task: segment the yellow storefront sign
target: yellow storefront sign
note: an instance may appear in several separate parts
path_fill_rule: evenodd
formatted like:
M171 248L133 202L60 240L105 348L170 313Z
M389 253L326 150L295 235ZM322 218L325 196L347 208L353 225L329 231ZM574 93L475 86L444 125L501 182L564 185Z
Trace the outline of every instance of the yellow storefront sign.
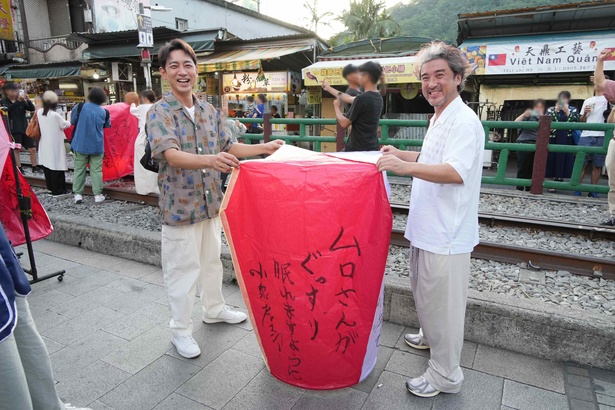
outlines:
M339 85L346 85L347 83L342 74L343 69L346 65L351 64L359 66L367 60L344 60L342 61L322 61L307 67L302 70L303 79L306 86L318 86L325 80L334 86ZM397 58L388 58L376 59L370 60L380 63L386 78L386 82L390 84L394 84L416 83L420 82L414 73L414 57L399 57Z
M322 87L308 87L307 90L307 101L308 105L314 105L321 104L322 102Z
M14 40L15 36L13 28L11 10L11 0L0 0L0 39L5 40Z

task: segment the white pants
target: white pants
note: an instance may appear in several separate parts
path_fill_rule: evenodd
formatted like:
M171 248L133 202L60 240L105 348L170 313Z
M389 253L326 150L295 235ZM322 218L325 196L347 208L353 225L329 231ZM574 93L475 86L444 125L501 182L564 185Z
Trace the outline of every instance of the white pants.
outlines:
M66 408L57 395L49 355L45 344L37 330L32 318L26 298L22 297L16 297L16 303L18 314L18 319L13 334L0 343L0 410L58 410Z
M223 309L225 302L222 292L223 266L220 258L221 250L221 219L218 217L190 225L173 226L162 225L162 266L165 284L167 291L172 318L169 324L174 335L192 335L192 315L196 292L199 292L203 307L203 313L213 317L217 316Z
M609 184L608 202L610 215L611 217L615 217L615 139L611 139L608 148L605 164L607 172Z
M420 333L423 339L430 347L430 355L429 366L424 376L431 385L442 392L451 393L459 392L464 379L460 364L460 360L464 337L464 325L470 265L470 253L451 255L441 255L414 248L411 257L419 260L411 260L411 283L417 312L421 328Z

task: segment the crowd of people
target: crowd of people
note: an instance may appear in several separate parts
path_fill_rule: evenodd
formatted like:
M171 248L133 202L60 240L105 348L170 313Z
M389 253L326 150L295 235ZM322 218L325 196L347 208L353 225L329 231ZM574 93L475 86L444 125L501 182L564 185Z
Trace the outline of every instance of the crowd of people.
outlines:
M604 95L604 91L598 84L594 83L594 95L584 101L580 111L570 104L571 94L567 91L562 91L558 94L555 106L547 108L547 102L543 99L536 99L529 108L514 120L538 122L540 116L545 114L551 116L552 122L563 122L572 123L579 122L601 124L613 122L611 106ZM604 146L605 132L600 130L552 130L549 144L560 145L574 145L600 148ZM550 152L548 156L545 177L561 182L571 177L575 160L574 154ZM587 166L591 163L591 173L590 182L594 185L598 184L602 170L605 165L606 155L587 153L579 182L583 183ZM535 152L520 151L517 154L517 178L532 179ZM535 144L537 140L538 129L520 129L517 140L518 143ZM598 198L598 193L590 192L587 196ZM574 196L581 196L581 191L575 191ZM517 190L525 190L520 185ZM589 79L593 82L594 75ZM529 192L529 186L524 188ZM554 188L549 191L555 192Z
M530 107L514 120L538 122L540 116L545 114L551 116L552 122L565 122L570 123L581 122L591 124L615 123L615 97L613 89L613 82L604 73L603 68L605 53L599 55L595 73L590 77L594 90L594 95L584 101L580 110L570 104L572 95L567 91L562 91L558 94L555 106L548 108L545 99L536 99ZM580 184L584 184L587 167L591 164L590 184L598 185L603 168L607 170L610 190L608 195L609 211L610 216L601 223L606 226L615 226L615 154L612 139L609 143L607 154L586 154L580 178ZM574 145L598 148L604 147L605 130L551 130L549 144L558 145ZM545 177L559 182L571 178L575 160L574 154L570 153L549 152L547 162ZM535 151L517 151L517 178L526 179L532 179ZM538 129L520 129L516 143L525 144L537 144ZM598 194L594 192L589 192L588 197L599 198ZM582 196L581 191L575 191L573 196ZM530 188L519 186L518 190L530 190ZM553 188L549 192L556 192Z
M383 101L378 89L383 70L377 63L369 62L343 70L349 81L349 93L334 92L336 117L342 126L350 129L346 151L382 151L377 170L414 177L405 237L411 242L410 279L420 326L419 332L403 335L409 347L421 350L430 349L430 359L425 372L407 380L405 388L414 395L427 397L460 391L464 378L460 364L470 266L470 254L479 241L478 214L485 137L482 122L460 97L469 72L469 64L458 48L436 41L424 46L417 56L416 64L424 98L434 109L421 151L402 151L391 146L379 147L378 142L378 121L382 113ZM131 111L139 120L140 132L135 144L140 149L149 144L151 155L158 164L159 205L162 217L161 260L164 283L169 302L171 342L183 358L195 358L201 354L201 348L192 336L195 295L200 294L202 306L199 318L206 323L242 323L248 315L227 306L222 290L221 233L220 209L223 197L221 175L239 167L239 159L275 153L285 142L279 140L253 145L239 143L236 138L247 129L226 112L198 99L191 91L198 77L196 53L185 41L175 39L161 47L158 55L161 75L172 90L158 100L150 91L132 96ZM48 409L64 408L55 391L47 350L30 319L25 298L30 289L10 246L0 231L0 284L6 303L0 303L0 317L8 324L0 323L0 376L12 383L0 385L0 403L10 400L36 402L44 394ZM103 106L107 99L102 89L92 88L87 101L73 110L70 123L76 126L71 144L76 157L76 177L89 163L91 172L98 172L103 150L102 128L109 126L109 118ZM40 110L41 140L50 135L48 143L60 145L60 134L69 122L52 115L58 98L46 93ZM556 106L548 111L556 121L568 121L579 114L569 105L570 94L561 93ZM615 102L615 82L606 79L602 73L602 53L594 77L595 86L609 102ZM45 158L44 166L55 171L65 170L65 155L55 146L47 151L56 155L52 162ZM546 103L539 99L519 120L532 121L545 112ZM553 178L565 178L566 161L553 157ZM593 121L592 112L602 109L593 99L581 110L586 121ZM266 100L259 96L252 115L262 115ZM520 134L520 143L534 142L535 134L528 132ZM610 210L615 218L615 191L611 180ZM27 98L13 95L23 110L30 109ZM83 180L75 181L75 201L82 195ZM519 160L526 175L532 169L527 164L531 157ZM94 194L101 195L101 181L93 179ZM553 138L567 143L572 136L566 132ZM587 144L599 144L598 136L587 134ZM615 142L611 141L608 162L613 163ZM31 375L38 377L36 385L31 385ZM347 113L343 113L343 104L350 104ZM50 174L59 183L61 174Z

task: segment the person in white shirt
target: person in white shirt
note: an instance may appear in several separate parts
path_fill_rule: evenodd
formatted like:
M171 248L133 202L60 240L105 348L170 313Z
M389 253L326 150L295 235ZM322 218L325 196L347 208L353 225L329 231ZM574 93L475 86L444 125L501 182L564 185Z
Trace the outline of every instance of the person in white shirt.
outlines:
M464 335L464 324L470 266L470 253L479 242L478 225L478 212L485 134L479 118L462 100L460 95L469 71L469 64L456 47L436 41L423 47L417 56L416 69L422 84L422 94L435 109L420 153L400 150L390 146L382 147L383 156L378 160L378 170L413 177L408 222L405 237L411 241L410 279L421 329L418 334L408 334L404 336L406 343L415 349L431 349L429 366L423 375L407 380L406 387L411 393L421 397L432 397L442 392L459 393L464 377L459 365Z
M50 192L50 194L55 196L69 193L65 187L65 172L67 169L66 150L64 144L65 137L64 130L70 127L70 122L66 120L63 116L56 112L58 101L58 97L56 93L52 91L46 91L43 95L42 99L43 103L43 108L39 109L36 113L41 134L41 138L39 144L39 163L43 168L47 188Z
M140 161L144 154L148 138L145 129L145 125L147 113L156 100L156 96L154 92L150 90L144 90L139 95L140 105L131 104L130 113L138 118L139 133L135 141L134 148L134 168L133 172L136 192L141 195L147 195L151 193L155 194L159 194L159 190L157 180L157 174L146 169L141 165Z
M594 82L594 96L585 100L581 110L580 122L593 123L605 123L608 116L608 112L605 118L605 111L609 110L609 104L607 100L603 95L604 89ZM584 183L585 171L588 162L592 162L591 184L598 184L602 168L605 164L606 155L592 154L587 154L582 172L581 171L580 183ZM598 147L603 147L605 134L604 131L599 131L583 130L578 143L579 146ZM599 194L590 192L588 196L597 198ZM581 193L577 191L573 195L581 197Z

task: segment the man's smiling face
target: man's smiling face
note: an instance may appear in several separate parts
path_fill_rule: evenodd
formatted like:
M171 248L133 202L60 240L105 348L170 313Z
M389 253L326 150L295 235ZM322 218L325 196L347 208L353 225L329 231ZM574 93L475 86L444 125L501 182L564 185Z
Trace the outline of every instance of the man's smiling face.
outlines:
M433 107L441 107L458 95L457 88L461 81L461 75L455 75L451 69L447 61L443 59L435 59L423 64L421 68L420 78L422 83L422 94Z
M195 64L190 55L182 50L173 50L170 54L165 67L160 69L163 78L168 81L173 91L174 91L180 94L191 94L198 75L196 64Z

